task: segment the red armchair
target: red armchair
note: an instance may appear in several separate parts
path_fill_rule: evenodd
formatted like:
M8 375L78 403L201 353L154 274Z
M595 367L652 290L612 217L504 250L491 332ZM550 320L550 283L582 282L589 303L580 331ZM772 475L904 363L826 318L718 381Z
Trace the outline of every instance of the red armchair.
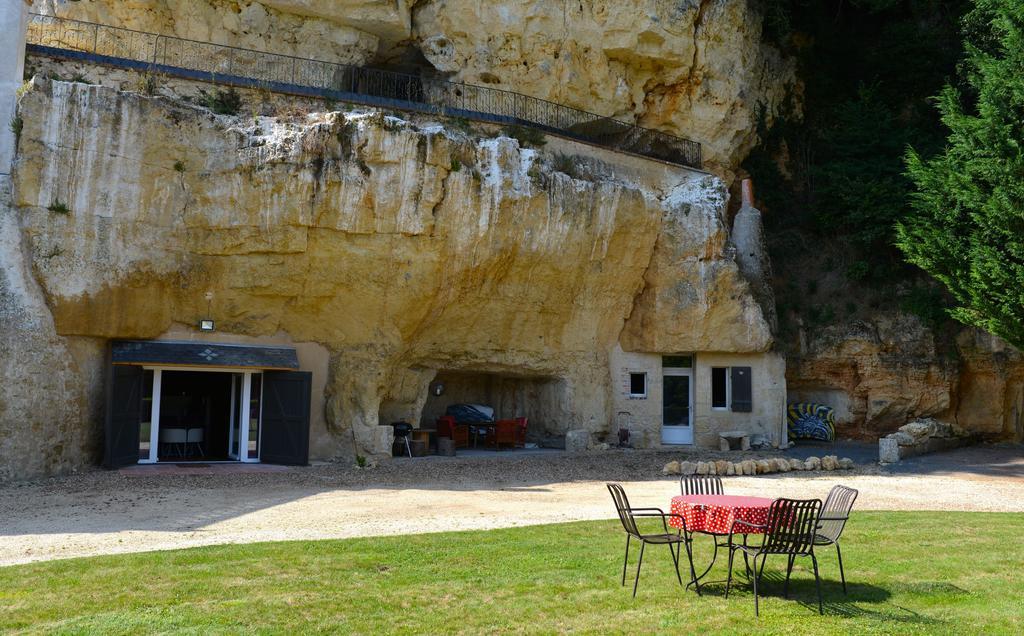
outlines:
M494 428L494 434L489 436L486 443L497 450L502 446L514 447L516 444L516 440L518 425L515 420L507 419L504 419L495 421Z
M450 416L443 416L438 418L436 425L436 433L438 437L447 437L452 439L456 448L464 448L469 446L469 427L466 425L461 425L457 424L454 417Z
M516 431L515 446L521 448L525 448L526 441L527 421L527 417L517 417L515 420L517 426Z

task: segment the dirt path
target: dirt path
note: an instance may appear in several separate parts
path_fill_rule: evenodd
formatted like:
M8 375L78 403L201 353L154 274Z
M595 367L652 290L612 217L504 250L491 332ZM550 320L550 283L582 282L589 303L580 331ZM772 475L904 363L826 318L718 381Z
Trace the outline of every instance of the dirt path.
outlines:
M677 481L658 474L668 455L655 452L612 452L580 455L454 459L429 458L400 461L369 471L327 466L262 473L157 476L98 471L35 483L0 487L0 565L79 556L178 548L221 543L333 538L488 528L607 518L613 514L604 481L622 481L634 505L667 507L671 496L678 493ZM855 471L724 478L728 493L774 496L823 496L839 481L861 490L858 509L901 510L955 510L1024 512L1024 451L1019 447L997 448L986 447L921 458L893 469L866 467Z

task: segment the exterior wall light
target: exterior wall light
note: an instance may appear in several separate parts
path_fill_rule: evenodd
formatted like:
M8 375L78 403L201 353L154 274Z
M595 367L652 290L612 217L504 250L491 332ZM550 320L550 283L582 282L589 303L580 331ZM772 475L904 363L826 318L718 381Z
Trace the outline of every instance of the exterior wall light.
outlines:
M434 396L442 396L445 390L445 386L442 382L437 382L433 387L432 392Z
M202 331L211 332L215 330L215 324L214 320L210 319L201 319L199 322L199 329Z

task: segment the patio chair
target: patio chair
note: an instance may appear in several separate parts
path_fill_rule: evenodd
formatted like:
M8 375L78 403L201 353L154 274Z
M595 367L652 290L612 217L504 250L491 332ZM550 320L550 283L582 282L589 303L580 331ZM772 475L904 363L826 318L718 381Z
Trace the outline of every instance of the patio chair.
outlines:
M836 484L830 491L821 510L814 539L814 546L822 546L835 545L836 548L844 595L847 593L839 540L859 492L855 489Z
M517 425L515 446L519 448L525 448L526 442L527 423L528 421L526 417L516 417L515 421Z
M516 442L516 433L517 425L515 421L510 419L504 419L495 421L493 429L493 434L487 436L486 441L487 445L499 451L502 446L514 447Z
M719 476L696 475L685 475L680 478L680 489L682 495L720 495L724 494L722 481Z
M679 584L683 585L679 569L679 561L682 549L685 548L691 573L691 581L695 583L696 575L693 565L690 534L685 531L685 521L680 515L664 513L660 508L632 508L620 484L608 483L607 487L613 499L621 523L627 535L626 547L622 575L622 585L625 586L626 574L630 543L633 538L641 542L640 553L633 591L633 599L636 595L643 559L644 549L647 544L668 546L674 563ZM644 517L654 517L662 519L662 533L641 533L636 520ZM669 517L677 517L683 525L684 532L680 533L669 530L667 521Z
M436 433L438 437L447 437L452 439L456 448L464 448L469 446L469 426L457 424L454 416L442 416L437 419L436 426Z
M734 555L737 550L753 558L753 588L755 599L755 615L759 615L758 590L758 581L763 573L764 563L769 555L785 555L789 558L783 597L788 598L788 582L796 556L808 556L812 559L818 598L819 614L823 614L820 579L814 549L817 524L822 502L818 499L804 500L778 499L773 502L769 511L767 523L763 525L752 524L741 520L734 521L729 535L729 552L728 575L725 595L727 599L731 584ZM738 544L733 541L734 534L741 534L752 529L763 530L761 546L747 546L746 542ZM758 569L758 558L762 563Z

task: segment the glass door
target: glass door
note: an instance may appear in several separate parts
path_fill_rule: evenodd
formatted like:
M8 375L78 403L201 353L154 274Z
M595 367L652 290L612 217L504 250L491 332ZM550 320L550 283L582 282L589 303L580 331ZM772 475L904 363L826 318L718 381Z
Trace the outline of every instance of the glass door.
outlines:
M693 396L692 368L663 368L663 411L662 444L693 444L692 412Z
M244 416L246 409L242 408L242 392L244 375L238 373L233 373L231 384L231 409L229 433L228 455L231 459L240 460L239 448L241 444L242 436L241 430Z

